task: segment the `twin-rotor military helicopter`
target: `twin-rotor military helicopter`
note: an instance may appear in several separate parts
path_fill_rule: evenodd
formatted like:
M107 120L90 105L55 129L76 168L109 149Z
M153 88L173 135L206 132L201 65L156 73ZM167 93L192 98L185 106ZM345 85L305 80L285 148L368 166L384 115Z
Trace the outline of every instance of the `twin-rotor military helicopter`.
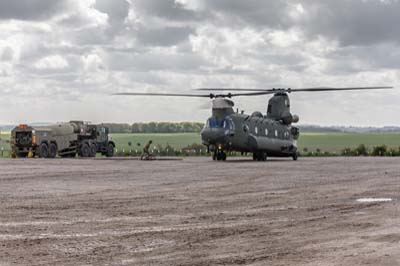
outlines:
M290 110L290 102L288 93L297 92L316 92L362 90L389 89L393 87L351 87L345 88L323 87L312 88L290 89L291 88L263 89L225 88L201 88L196 90L203 91L207 91L211 93L197 94L157 93L137 93L133 92L119 93L113 94L115 95L169 97L193 97L208 98L212 99L212 115L206 122L205 126L200 133L203 144L207 147L208 151L213 153L212 158L219 161L225 161L227 156L226 151L233 151L253 154L253 160L260 161L265 161L267 156L276 157L291 157L296 161L298 157L298 153L297 140L299 136L299 129L292 124L299 122L299 116L292 114ZM234 103L230 98L242 96L253 96L268 95L274 94L269 100L266 115L258 111L253 112L251 115L237 112L233 110ZM228 93L213 93L215 91L231 91Z

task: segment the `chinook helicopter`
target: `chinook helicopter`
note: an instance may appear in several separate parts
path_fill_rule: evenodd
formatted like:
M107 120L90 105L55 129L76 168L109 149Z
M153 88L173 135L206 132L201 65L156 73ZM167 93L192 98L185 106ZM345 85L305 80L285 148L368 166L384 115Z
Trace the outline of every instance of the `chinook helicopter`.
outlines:
M198 91L207 91L212 92L201 94L153 93L117 93L113 95L135 96L184 97L193 97L208 98L212 99L212 115L206 122L204 127L200 133L203 144L207 147L208 151L213 153L212 158L218 161L225 161L227 157L226 152L233 151L240 152L243 154L252 153L254 161L267 161L267 156L276 157L292 157L294 161L298 159L298 152L297 141L299 137L299 129L292 124L299 122L299 116L291 113L290 106L290 102L288 94L294 92L315 92L338 91L385 89L390 89L393 87L353 87L345 88L323 87L317 87L315 88L307 88L295 89L285 88L263 89L225 88L199 88ZM251 114L246 114L233 111L234 103L230 98L244 96L255 96L268 95L273 93L273 96L269 99L266 114L256 111ZM214 91L231 91L228 93L212 93Z

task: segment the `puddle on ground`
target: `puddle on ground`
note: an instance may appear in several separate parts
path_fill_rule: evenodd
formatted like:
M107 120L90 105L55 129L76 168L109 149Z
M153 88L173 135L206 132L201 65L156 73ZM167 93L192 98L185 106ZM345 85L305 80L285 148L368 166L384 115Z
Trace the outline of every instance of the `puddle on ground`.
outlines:
M390 198L360 198L355 200L358 202L365 203L384 202L389 202L393 200Z

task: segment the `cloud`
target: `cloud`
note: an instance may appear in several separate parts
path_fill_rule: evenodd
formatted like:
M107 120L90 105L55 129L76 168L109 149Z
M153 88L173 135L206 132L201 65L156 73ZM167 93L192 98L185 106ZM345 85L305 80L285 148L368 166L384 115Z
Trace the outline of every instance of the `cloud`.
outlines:
M136 40L140 43L144 45L159 46L169 46L176 45L184 41L188 40L189 36L194 33L194 30L188 27L166 27L154 29L150 29L145 27L140 27L138 31L135 34Z
M399 15L400 9L400 1L383 1L363 0L349 1L343 0L341 1L306 1L305 8L306 12L302 18L301 25L310 36L324 36L327 38L339 41L341 45L346 46L356 45L359 46L367 46L379 43L392 42L400 43L400 29L396 26L400 21Z
M35 120L59 121L74 118L98 121L115 119L119 121L164 120L192 120L203 121L209 114L209 110L197 110L204 102L198 99L171 99L147 98L110 97L111 93L119 91L187 92L196 87L218 86L233 87L282 87L400 85L400 33L397 26L400 1L390 0L289 1L285 0L268 1L248 0L84 0L34 0L0 1L0 123ZM396 119L400 98L395 91L388 91L383 94L377 92L300 94L292 95L293 111L300 114L302 122L326 124L400 124ZM235 98L236 106L249 112L256 110L264 111L268 97ZM106 115L99 110L98 102L109 107ZM36 107L29 107L28 100L35 99ZM15 114L16 106L27 106Z
M37 69L46 70L55 70L64 69L68 67L69 65L67 61L64 58L59 55L51 55L53 56L48 56L37 61L34 65Z
M41 21L49 19L61 12L68 4L68 0L56 0L58 1L50 0L22 0L14 1L4 0L0 0L0 20L7 20L11 19L20 20L30 20Z

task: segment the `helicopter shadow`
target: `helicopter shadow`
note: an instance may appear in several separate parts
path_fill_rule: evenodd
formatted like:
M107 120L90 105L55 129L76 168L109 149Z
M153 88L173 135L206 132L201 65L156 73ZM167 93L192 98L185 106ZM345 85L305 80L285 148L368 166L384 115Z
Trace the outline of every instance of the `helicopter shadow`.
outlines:
M248 163L261 164L276 163L283 162L287 162L292 161L291 159L287 159L281 158L283 159L278 158L276 159L269 159L266 161L255 161L251 158L243 158L239 159L232 159L230 160L228 159L222 163Z

